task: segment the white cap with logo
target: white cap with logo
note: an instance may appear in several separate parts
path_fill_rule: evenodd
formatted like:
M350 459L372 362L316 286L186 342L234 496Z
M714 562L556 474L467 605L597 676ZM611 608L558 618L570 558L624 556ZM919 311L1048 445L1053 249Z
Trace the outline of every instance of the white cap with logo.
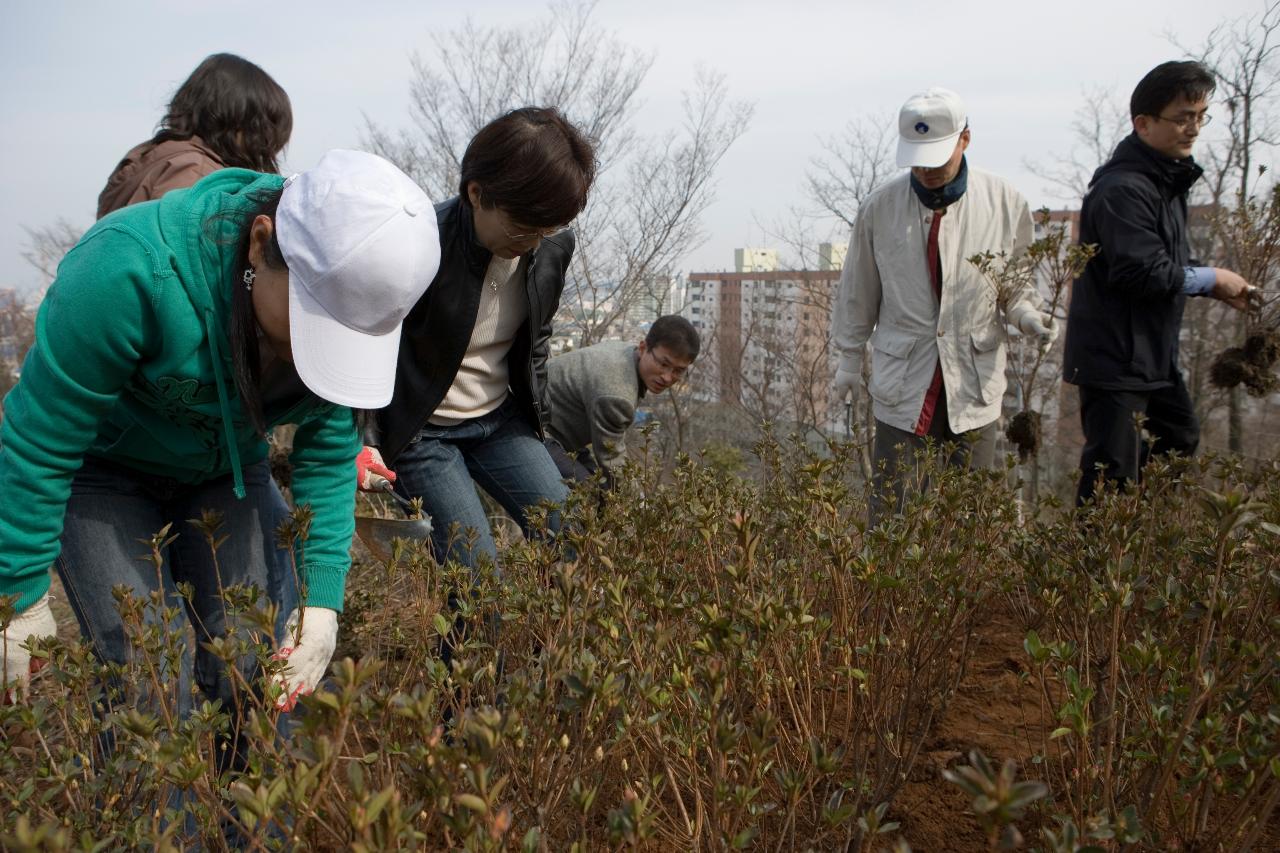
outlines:
M957 93L944 88L935 87L912 96L902 107L899 114L899 142L897 150L898 167L914 167L935 168L947 162L955 149L957 137L967 126L967 113L963 102Z
M425 292L439 269L440 249L436 215L431 201L416 183L387 160L366 152L331 150L313 168L286 181L276 215L278 241L289 270L289 319L293 362L305 386L325 400L356 408L374 409L388 405L392 396L403 319Z

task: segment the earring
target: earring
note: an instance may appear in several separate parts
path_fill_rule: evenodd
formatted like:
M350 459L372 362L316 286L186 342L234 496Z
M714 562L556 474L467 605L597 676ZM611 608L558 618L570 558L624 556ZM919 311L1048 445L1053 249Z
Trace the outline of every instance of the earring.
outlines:
M251 266L244 270L242 277L242 281L246 290L251 291L256 277L256 273L253 267Z

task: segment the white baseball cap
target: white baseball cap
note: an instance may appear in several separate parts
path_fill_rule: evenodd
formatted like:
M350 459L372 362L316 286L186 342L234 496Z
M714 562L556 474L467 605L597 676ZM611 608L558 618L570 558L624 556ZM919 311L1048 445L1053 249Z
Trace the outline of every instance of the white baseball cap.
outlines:
M278 243L289 270L289 321L294 364L304 384L321 398L354 408L375 409L387 405L392 397L403 319L433 281L439 267L440 249L436 215L431 200L415 182L387 160L366 152L332 149L311 169L286 181L276 215Z
M935 87L913 95L902 107L899 114L899 141L897 151L897 163L899 167L915 167L934 168L945 164L954 151L957 137L967 126L967 113L963 102L957 93L944 88Z

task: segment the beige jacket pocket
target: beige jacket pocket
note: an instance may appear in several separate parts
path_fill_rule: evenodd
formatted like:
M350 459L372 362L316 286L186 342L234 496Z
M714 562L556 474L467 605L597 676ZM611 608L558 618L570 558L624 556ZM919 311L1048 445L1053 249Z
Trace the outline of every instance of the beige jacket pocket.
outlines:
M969 389L978 400L985 405L995 403L1003 393L1005 386L1005 353L999 328L993 325L988 325L971 333L971 367L973 374L965 384L970 385Z
M911 355L917 343L917 337L892 327L879 325L871 339L873 353L869 391L873 399L886 406L894 406L901 400L907 381Z

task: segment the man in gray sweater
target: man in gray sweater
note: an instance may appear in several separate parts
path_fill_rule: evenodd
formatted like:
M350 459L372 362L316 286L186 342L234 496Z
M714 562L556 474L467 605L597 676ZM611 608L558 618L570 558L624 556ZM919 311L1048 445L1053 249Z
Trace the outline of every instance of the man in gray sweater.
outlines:
M549 359L547 387L551 416L546 444L564 479L578 482L588 480L600 469L608 486L625 459L625 433L635 420L637 405L646 392L660 393L679 381L697 356L701 345L698 333L689 321L677 315L666 315L656 319L642 342L606 341Z

